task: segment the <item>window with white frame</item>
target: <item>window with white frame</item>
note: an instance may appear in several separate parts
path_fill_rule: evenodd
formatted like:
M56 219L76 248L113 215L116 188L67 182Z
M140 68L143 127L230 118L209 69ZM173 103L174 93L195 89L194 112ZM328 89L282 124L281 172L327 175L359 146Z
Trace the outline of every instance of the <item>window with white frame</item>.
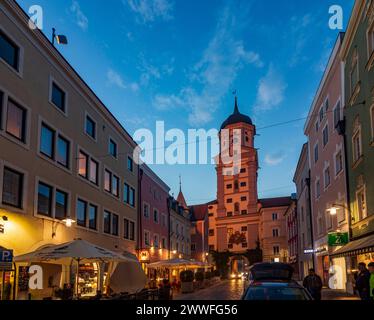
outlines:
M353 54L351 65L350 80L350 92L351 96L353 94L357 84L359 80L358 60L358 55L357 48L356 48Z
M22 208L23 206L24 174L10 168L4 166L3 175L3 180L2 199L2 203L6 205L18 208Z
M321 194L320 185L320 181L318 178L316 181L315 187L316 185L315 189L316 191L316 196L317 200L319 198Z
M319 152L318 143L317 143L314 148L314 162L317 163L319 158Z
M143 203L143 214L145 218L149 218L150 210L150 205L146 203Z
M365 187L363 186L364 187L360 187L356 193L356 198L357 212L359 221L366 218L367 216L367 211L366 196Z
M150 246L150 232L148 231L144 231L144 242L146 246Z
M328 165L324 170L324 187L325 189L328 188L331 182L330 169L330 168Z
M352 138L352 142L353 150L352 148L353 154L353 161L355 162L361 158L362 154L361 133L361 126L358 119L355 120L354 130Z
M336 128L338 123L341 119L341 104L340 100L339 100L334 109L334 113L333 111L334 117L334 127Z
M153 246L156 248L160 247L159 246L159 236L158 234L154 234L153 242Z
M1 59L18 72L20 68L20 49L1 29L0 32L0 59Z
M336 177L341 171L342 173L343 167L343 161L342 150L339 150L335 156L335 173Z
M279 229L277 228L273 229L272 230L272 236L275 237L279 237Z
M329 135L328 126L327 123L323 130L323 146L325 147L327 144L329 140Z
M159 223L159 213L157 209L154 209L153 212L153 219L155 223Z

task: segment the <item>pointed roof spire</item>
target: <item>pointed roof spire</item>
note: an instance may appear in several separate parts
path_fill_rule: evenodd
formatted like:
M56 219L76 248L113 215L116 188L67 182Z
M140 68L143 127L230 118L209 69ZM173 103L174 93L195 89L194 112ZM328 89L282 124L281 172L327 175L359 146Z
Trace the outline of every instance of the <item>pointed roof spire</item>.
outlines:
M179 175L179 179L180 189L179 193L177 197L177 200L181 206L185 209L188 209L188 207L182 191L182 184L181 175Z
M233 114L240 114L238 107L238 102L237 95L235 95L235 103L234 110Z

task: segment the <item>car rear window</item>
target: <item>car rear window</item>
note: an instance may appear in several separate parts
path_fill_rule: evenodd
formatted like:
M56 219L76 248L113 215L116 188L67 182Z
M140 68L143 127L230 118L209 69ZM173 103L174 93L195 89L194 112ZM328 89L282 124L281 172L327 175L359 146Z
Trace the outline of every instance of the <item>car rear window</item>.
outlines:
M246 293L244 300L309 300L307 295L304 290L300 288L296 288L272 286L261 286L257 287L249 287Z

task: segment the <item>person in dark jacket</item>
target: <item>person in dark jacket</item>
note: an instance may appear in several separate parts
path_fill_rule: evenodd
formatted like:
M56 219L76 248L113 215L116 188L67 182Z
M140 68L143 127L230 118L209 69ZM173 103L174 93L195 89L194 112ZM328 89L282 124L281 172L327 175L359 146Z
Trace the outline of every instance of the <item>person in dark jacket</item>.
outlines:
M370 276L371 276L369 271L366 267L365 263L361 262L358 266L359 271L357 277L355 285L355 288L358 292L361 299L362 300L370 300Z
M304 282L303 280L303 285L309 292L314 299L315 300L321 300L322 281L320 277L316 274L314 269L312 268L310 269L309 270L309 275L305 277Z

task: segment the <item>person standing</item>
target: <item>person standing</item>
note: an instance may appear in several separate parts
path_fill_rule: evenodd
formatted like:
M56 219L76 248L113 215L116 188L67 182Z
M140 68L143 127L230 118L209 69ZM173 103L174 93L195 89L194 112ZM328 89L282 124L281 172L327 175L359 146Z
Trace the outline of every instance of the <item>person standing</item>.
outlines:
M355 286L358 292L361 299L362 300L370 300L370 281L371 275L369 271L366 267L365 263L362 262L358 264L358 268L359 270L356 281Z
M371 300L374 300L374 262L370 262L368 265L368 267L370 274L370 296Z
M315 300L321 300L322 281L320 277L316 274L314 269L312 268L310 269L309 270L309 275L304 278L303 285L309 292Z

